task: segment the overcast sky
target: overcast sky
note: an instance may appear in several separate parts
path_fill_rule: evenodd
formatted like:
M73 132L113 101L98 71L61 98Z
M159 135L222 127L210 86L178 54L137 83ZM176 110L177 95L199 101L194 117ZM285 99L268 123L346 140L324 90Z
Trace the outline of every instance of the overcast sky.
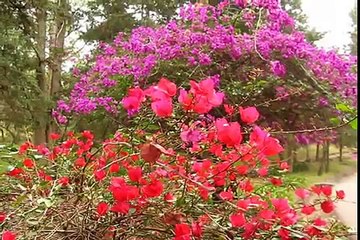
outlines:
M356 4L356 0L302 0L302 5L303 11L307 14L308 18L308 22L311 27L315 27L319 31L328 32L323 39L322 39L316 44L327 49L334 47L342 49L344 45L347 45L350 41L350 37L349 33L351 30L351 25L352 23L349 14L352 9Z

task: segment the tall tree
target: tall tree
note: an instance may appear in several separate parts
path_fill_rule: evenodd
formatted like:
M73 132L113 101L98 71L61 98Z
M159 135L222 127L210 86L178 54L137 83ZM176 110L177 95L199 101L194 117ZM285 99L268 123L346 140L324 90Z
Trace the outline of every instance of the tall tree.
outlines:
M69 0L47 0L35 1L5 0L0 3L1 14L1 18L6 20L1 28L0 37L2 54L0 56L7 60L3 62L4 78L1 79L0 85L4 86L5 100L8 98L6 94L11 94L12 89L17 89L16 96L12 95L10 99L14 102L22 102L19 100L26 96L22 104L16 104L7 99L8 115L13 116L16 111L25 112L29 112L30 118L30 122L24 123L32 127L33 137L36 144L47 142L49 133L54 127L51 120L51 115L52 101L56 95L61 89L61 82L62 66L64 57L68 52L65 48L65 39L72 28L74 24L74 20ZM13 43L14 39L21 43L18 47ZM20 76L23 81L19 82L16 73ZM13 59L9 59L9 53L13 54Z
M126 1L110 0L89 0L87 6L88 10L86 11L90 25L89 29L84 33L83 38L89 41L101 41L110 42L120 32L129 32L135 27L141 25L151 25L164 22L169 20L176 14L176 10L183 4L190 1L180 0L175 1L171 0L130 0Z
M357 55L357 11L356 0L355 2L355 7L351 10L350 15L352 22L352 31L350 32L351 38L351 42L349 45L349 49L351 54L353 55Z

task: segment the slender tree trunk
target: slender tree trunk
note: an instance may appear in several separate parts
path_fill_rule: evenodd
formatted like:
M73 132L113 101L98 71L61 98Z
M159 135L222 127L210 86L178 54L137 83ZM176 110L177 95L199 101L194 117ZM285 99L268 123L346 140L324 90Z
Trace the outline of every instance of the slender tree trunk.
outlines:
M310 152L309 145L306 145L306 162L311 162L310 156Z
M330 162L329 153L330 147L330 143L328 140L326 143L326 159L325 172L328 173L330 169L329 170Z
M296 164L298 161L297 152L298 148L296 144L293 142L294 146L293 147L293 164Z
M321 144L317 143L316 148L316 157L315 161L318 162L319 160L320 149L320 145Z
M46 37L46 19L47 17L46 10L40 7L36 9L37 32L36 37L36 42L35 46L37 54L38 61L38 65L36 68L36 77L40 93L39 96L40 100L39 102L45 103L44 105L38 104L35 110L36 121L35 125L34 134L34 144L41 144L47 142L47 115L48 115L46 103L47 102L48 96L48 85L46 79L45 59Z
M291 172L293 171L294 159L294 154L295 150L294 152L293 136L289 135L288 134L287 141L287 156L288 160L289 170ZM296 157L295 158L296 160Z
M51 45L50 52L52 61L50 65L51 77L51 82L50 95L52 99L57 99L57 94L61 89L61 75L64 52L64 44L67 25L66 17L68 13L68 5L67 0L57 0L58 9L55 12L55 19L51 39ZM57 132L58 130L57 126L54 121L51 121L49 132Z
M198 0L197 2L200 4L207 5L209 4L209 0Z
M318 176L321 176L324 172L326 157L326 141L323 145L323 155L321 159L320 160L320 165L318 171Z
M342 162L343 160L343 134L341 131L339 141L339 161Z

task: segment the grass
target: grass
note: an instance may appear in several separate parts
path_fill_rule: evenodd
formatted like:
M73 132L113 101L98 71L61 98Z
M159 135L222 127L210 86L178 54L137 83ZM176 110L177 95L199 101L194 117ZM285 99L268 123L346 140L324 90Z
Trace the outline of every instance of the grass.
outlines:
M329 173L325 173L320 176L316 175L319 168L319 162L317 162L307 163L309 167L309 170L300 172L293 173L289 173L288 176L295 177L303 178L305 179L305 183L306 185L310 185L316 183L324 182L329 181L335 181L343 177L353 173L356 171L357 163L357 162L353 160L348 158L343 158L345 159L341 162L337 161L339 160L334 160L330 161Z
M299 172L289 173L288 176L302 178L304 178L306 185L310 185L316 183L325 182L330 181L335 182L341 178L350 174L356 172L357 166L357 161L353 159L353 153L358 151L357 149L344 147L343 152L343 160L341 163L338 158L339 154L339 149L334 145L330 145L329 153L330 157L330 161L329 172L325 173L325 172L320 176L316 175L320 166L320 162L315 162L316 154L316 145L309 145L309 154L311 162L306 164L309 170L301 171ZM300 148L297 153L297 157L299 162L304 162L306 158L306 148ZM322 149L320 146L320 159L322 155Z

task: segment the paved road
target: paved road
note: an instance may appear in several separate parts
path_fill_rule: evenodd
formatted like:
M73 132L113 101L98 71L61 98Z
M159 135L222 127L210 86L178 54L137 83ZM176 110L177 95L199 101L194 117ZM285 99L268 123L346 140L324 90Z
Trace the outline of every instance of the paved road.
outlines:
M338 217L344 224L357 230L357 173L343 179L338 183L335 185L335 189L338 190L344 190L346 196L344 200L337 203L336 209L336 213Z

